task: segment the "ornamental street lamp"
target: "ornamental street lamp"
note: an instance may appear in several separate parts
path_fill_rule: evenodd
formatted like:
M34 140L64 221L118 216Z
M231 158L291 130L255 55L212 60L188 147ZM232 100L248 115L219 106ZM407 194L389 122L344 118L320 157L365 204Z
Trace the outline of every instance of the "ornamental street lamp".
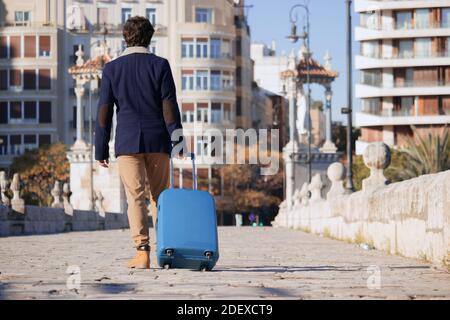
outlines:
M305 42L305 46L307 51L307 55L305 55L306 61L306 66L307 102L307 110L308 132L308 150L307 154L308 176L308 182L311 183L312 173L312 161L311 156L312 134L310 111L311 111L311 91L310 84L311 86L310 71L310 25L309 10L308 6L302 4L298 4L291 7L290 11L291 33L287 38L293 43L296 43L299 39L303 39ZM298 35L297 32L297 24L298 18L296 14L294 17L294 9L301 8L305 10L306 14L306 26L302 34Z

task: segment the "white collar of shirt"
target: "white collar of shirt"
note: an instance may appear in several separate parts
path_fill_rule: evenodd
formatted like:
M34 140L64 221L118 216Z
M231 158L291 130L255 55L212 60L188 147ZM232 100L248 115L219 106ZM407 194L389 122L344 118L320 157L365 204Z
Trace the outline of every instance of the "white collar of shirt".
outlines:
M144 53L148 54L150 53L148 49L144 47L140 46L131 46L133 47L128 47L122 52L121 56L127 55L129 54L140 53Z

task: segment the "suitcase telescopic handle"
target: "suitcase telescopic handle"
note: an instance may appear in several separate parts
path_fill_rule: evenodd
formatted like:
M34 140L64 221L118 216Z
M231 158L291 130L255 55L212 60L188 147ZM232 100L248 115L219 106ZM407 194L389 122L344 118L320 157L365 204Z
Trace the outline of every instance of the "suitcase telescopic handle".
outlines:
M196 170L195 157L195 153L188 153L187 156L188 158L189 156L192 162L192 187L195 191L197 188L197 177ZM174 188L174 168L173 159L171 156L170 161L170 188Z

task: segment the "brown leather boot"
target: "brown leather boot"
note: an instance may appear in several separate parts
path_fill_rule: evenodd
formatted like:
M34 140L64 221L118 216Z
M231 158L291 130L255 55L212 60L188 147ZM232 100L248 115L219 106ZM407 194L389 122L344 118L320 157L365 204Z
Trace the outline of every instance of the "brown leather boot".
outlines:
M148 246L142 246L144 247L139 247L137 250L136 256L127 263L127 267L129 268L144 269L149 269L150 267L150 247Z

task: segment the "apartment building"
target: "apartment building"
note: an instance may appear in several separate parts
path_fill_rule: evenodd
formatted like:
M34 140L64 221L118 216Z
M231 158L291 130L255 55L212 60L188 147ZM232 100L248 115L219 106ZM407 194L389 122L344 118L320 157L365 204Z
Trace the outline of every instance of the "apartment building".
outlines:
M426 132L450 123L450 2L445 0L409 1L378 1L356 0L354 9L360 14L360 24L355 31L357 40L360 44L360 52L355 61L356 67L360 72L360 78L356 88L356 96L361 102L361 111L356 114L356 126L361 127L361 135L356 145L357 153L362 153L367 143L374 141L383 141L389 145L402 147L405 143L405 137L413 134L409 126L414 125L421 131Z
M58 60L62 48L59 44L63 35L57 24L63 24L64 9L60 1L54 0L4 0L0 9L0 168L7 168L15 156L22 154L29 149L61 140L64 134L64 124L62 120L64 112L62 99L60 95L61 85L57 80L65 71Z
M139 15L148 17L155 27L156 32L149 48L151 52L166 58L170 61L176 86L180 110L189 146L197 155L197 169L199 187L220 197L224 180L220 173L220 165L209 164L214 155L211 146L214 138L203 133L201 130L216 129L222 132L236 127L237 118L241 120L240 127L247 128L251 126L251 87L252 75L250 55L250 39L249 28L243 15L243 1L239 4L231 0L187 0L129 1L123 0L111 1L99 0L87 1L67 0L67 29L66 50L71 53L62 58L68 66L75 64L77 50L80 45L85 53L85 60L97 56L102 49L101 44L106 41L110 56L115 59L125 47L121 31L123 23L131 16ZM72 79L66 78L66 84L68 97L66 101L68 112L65 120L68 124L67 143L72 143L75 137L75 128L71 124L76 123L76 100L73 91L74 84ZM175 161L175 186L190 187L192 182L191 164L187 161ZM92 92L87 91L83 101L86 107L92 100L94 116L99 84L92 83ZM85 122L90 119L87 111Z

